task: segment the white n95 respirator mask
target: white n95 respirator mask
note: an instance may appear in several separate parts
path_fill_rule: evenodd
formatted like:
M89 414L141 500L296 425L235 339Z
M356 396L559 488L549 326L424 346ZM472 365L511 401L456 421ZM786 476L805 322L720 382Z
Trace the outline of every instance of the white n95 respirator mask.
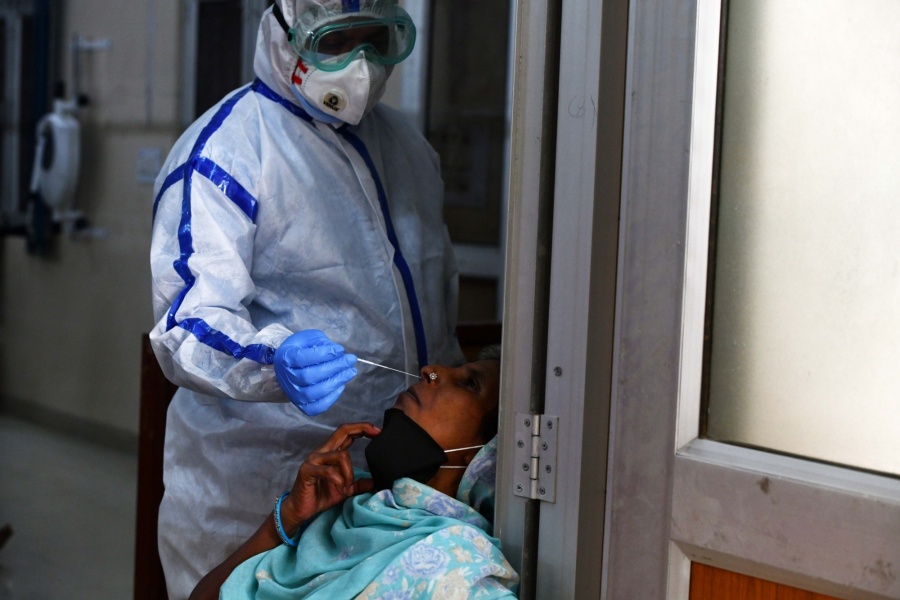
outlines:
M312 116L333 123L339 121L355 126L374 106L381 98L385 90L388 74L385 66L368 60L362 50L356 57L340 70L328 71L313 66L299 59L291 79L293 91L305 108L311 109ZM330 57L319 61L325 63L330 62ZM339 60L339 56L332 59Z

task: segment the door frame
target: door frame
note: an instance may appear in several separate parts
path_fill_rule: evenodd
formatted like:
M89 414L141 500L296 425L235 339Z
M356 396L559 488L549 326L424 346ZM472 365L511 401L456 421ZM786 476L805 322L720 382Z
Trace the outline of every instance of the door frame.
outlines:
M900 598L900 479L734 446L698 438L717 80L719 75L720 0L697 0L677 3L651 2L631 4L620 255L611 423L603 583L603 597L689 598L690 560L837 597Z
M691 560L800 588L844 598L900 598L900 479L699 439L700 400L722 0L546 2L518 2L510 169L497 530L508 556L523 576L523 597L688 598ZM513 492L513 430L517 411L560 416L556 502L548 503L522 499ZM619 163L610 147L608 126L623 121ZM604 126L585 120L581 108L589 106ZM623 90L614 86L616 69L625 69ZM607 170L621 165L620 182ZM628 11L624 23L615 11ZM624 51L618 38L627 34Z
M598 0L577 2L519 0L516 4L514 62L503 346L501 428L496 533L502 538L505 552L522 577L521 598L599 597L612 366L617 264L628 3ZM547 502L517 496L512 483L521 464L513 462L516 413L541 413L559 418L555 499Z
M179 97L179 116L181 125L186 128L198 117L194 112L196 93L198 29L199 19L199 6L201 2L215 2L219 0L180 0L182 47L181 83ZM249 83L254 77L253 62L258 30L262 15L272 2L268 0L242 0L241 57L240 73L242 81Z

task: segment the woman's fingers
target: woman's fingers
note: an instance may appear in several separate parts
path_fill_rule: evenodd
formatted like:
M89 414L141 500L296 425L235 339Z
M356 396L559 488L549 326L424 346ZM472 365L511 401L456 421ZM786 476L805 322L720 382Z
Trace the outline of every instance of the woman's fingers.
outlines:
M317 464L307 461L302 464L289 496L283 504L283 510L289 512L294 515L297 525L322 511L338 504L348 497L353 488L352 476L348 481L341 467L330 464Z
M348 479L346 473L340 464L316 464L307 462L302 466L300 475L303 482L315 487L316 491L319 489L317 485L321 480L330 483L339 491L343 491L353 484L352 472Z
M335 484L342 488L346 487L352 484L354 478L353 474L352 463L349 453L344 450L324 452L317 452L310 455L301 467L301 475L308 476L312 473L317 471L309 470L305 475L303 469L304 465L315 466L328 466L334 468L340 477L340 482L335 481Z
M370 423L361 422L340 425L333 433L328 440L308 457L306 461L315 464L333 464L340 470L344 483L341 488L347 490L348 495L352 495L353 473L352 463L347 451L356 439L363 437L375 437L382 431Z
M382 431L371 423L363 422L355 423L344 424L338 427L324 444L317 449L316 452L321 452L337 450L345 450L350 447L355 440L361 437L375 437Z
M296 480L292 488L292 506L296 507L297 513L305 518L334 505L348 497L373 490L374 486L370 479L365 479L355 483L352 463L348 449L358 437L376 437L382 430L369 423L362 422L342 425L338 427L325 443L310 454L300 466Z

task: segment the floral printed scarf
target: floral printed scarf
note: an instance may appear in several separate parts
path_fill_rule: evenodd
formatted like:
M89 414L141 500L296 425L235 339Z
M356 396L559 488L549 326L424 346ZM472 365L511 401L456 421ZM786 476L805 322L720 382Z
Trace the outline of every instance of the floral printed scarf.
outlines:
M357 598L368 600L495 598L515 598L518 577L501 553L499 540L490 536L491 524L480 512L492 517L496 446L496 438L475 457L467 470L456 500L411 479L397 479L392 489L354 497L318 516L303 534L297 549L284 545L249 559L234 571L221 590L221 599L324 599L335 600Z

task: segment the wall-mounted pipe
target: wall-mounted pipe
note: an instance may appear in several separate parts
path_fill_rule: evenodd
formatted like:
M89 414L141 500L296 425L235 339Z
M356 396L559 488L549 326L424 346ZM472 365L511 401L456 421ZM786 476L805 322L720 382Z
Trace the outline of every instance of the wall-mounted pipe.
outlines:
M76 33L73 36L71 47L73 54L73 76L72 74L73 97L80 107L88 103L88 96L82 92L81 74L83 69L82 66L82 53L86 51L106 50L112 47L112 41L104 38L98 39L91 39L83 37Z

